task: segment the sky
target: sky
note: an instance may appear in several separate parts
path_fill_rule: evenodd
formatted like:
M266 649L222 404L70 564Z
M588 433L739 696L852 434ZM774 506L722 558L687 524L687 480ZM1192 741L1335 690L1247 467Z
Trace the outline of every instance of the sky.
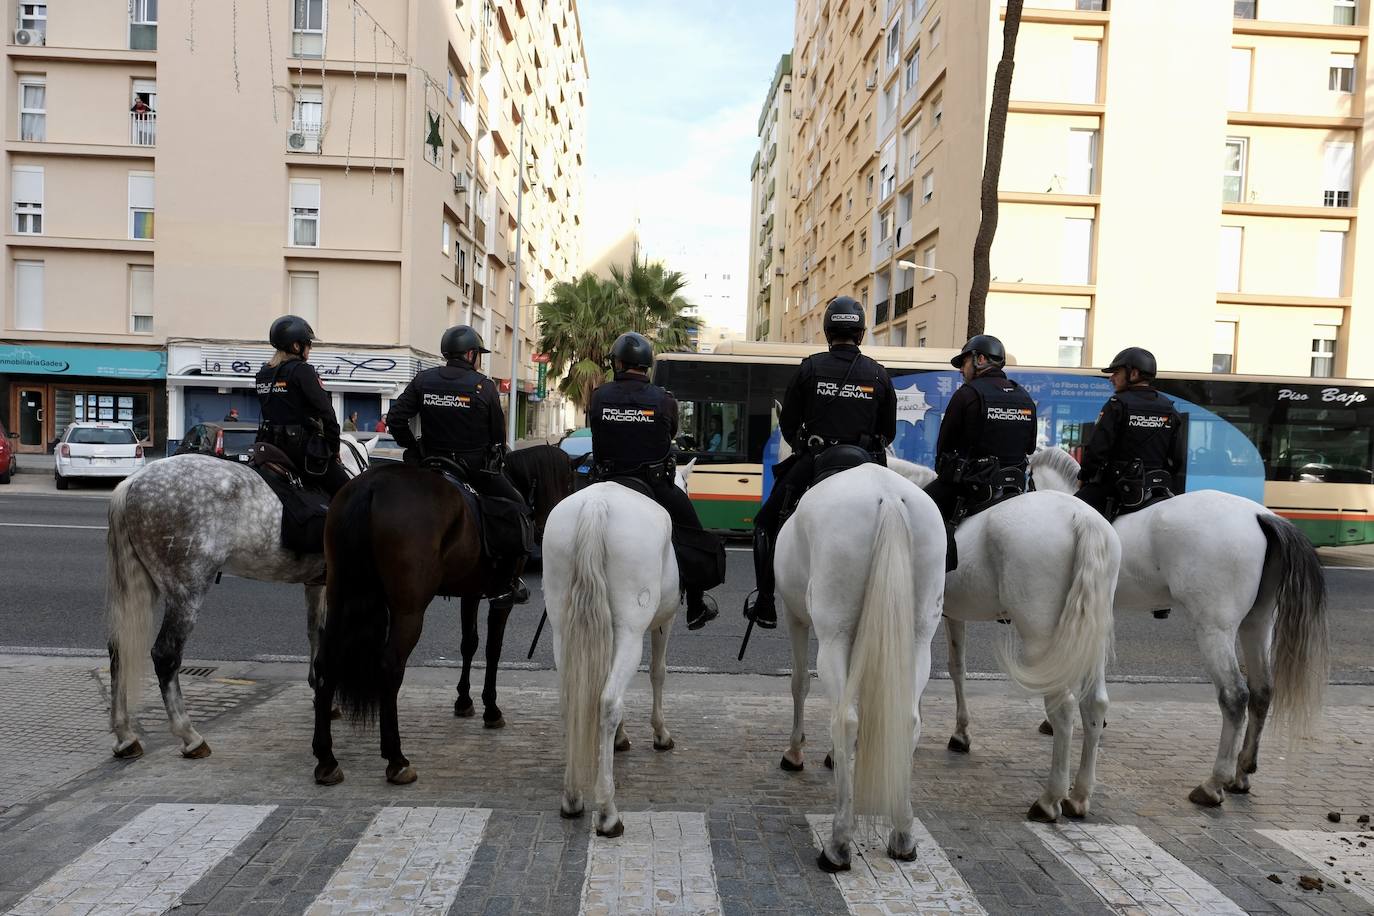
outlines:
M637 213L645 253L694 278L710 272L733 293L734 309L721 308L723 290L716 288L710 300L698 283L687 290L706 323L744 328L747 288L751 161L758 149L757 122L780 56L792 48L794 0L582 0L579 7L590 80L587 116L586 255L589 259L631 226Z

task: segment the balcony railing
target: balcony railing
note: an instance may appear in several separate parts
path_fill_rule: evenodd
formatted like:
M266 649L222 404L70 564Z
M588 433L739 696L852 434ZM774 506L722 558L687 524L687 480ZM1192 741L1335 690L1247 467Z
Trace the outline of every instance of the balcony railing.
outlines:
M877 302L875 306L875 313L874 324L879 325L887 321L888 317L889 300L884 299Z
M894 307L893 311L894 317L899 317L910 311L913 306L914 294L914 288L909 288L898 293L894 300Z
M130 112L131 144L141 146L154 146L156 142L156 111Z

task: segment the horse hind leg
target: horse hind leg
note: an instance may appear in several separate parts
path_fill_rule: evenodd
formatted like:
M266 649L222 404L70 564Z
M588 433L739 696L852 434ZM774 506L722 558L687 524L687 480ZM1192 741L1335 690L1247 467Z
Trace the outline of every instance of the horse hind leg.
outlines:
M856 710L837 708L843 701L848 675L848 658L851 646L823 640L818 651L817 667L832 701L831 734L836 800L831 836L826 842L816 861L821 870L830 873L850 870L854 822L853 774L859 724Z
M307 607L307 633L309 644L308 684L313 691L318 685L318 659L326 616L326 611L324 587L320 585L306 585L304 588Z
M1216 627L1198 631L1197 637L1204 663L1217 689L1217 696L1223 719L1221 735L1212 774L1189 794L1189 800L1203 807L1217 807L1224 801L1224 785L1233 781L1237 770L1237 760L1250 694L1235 654L1235 633Z
M115 757L123 759L135 759L142 756L144 751L138 735L136 717L125 702L125 693L122 687L122 679L127 676L122 669L118 646L112 641L107 645L110 661L111 691L111 729L115 736L113 752Z
M1044 823L1054 823L1059 816L1061 803L1069 794L1069 759L1073 729L1072 717L1074 698L1071 693L1065 691L1044 696L1044 703L1047 717L1054 729L1053 749L1050 772L1045 791L1031 806L1027 814L1028 820Z
M789 620L789 630L792 652L791 689L793 701L793 722L788 746L781 759L780 768L788 772L796 772L804 770L803 746L805 741L804 726L804 711L810 688L809 651L810 629L795 618Z
M669 635L669 624L651 629L651 651L650 676L652 691L652 701L651 724L654 736L652 745L656 751L669 751L675 747L675 742L666 724L663 712L663 696L666 677L666 654Z
M1243 794L1250 792L1250 776L1257 771L1259 742L1266 723L1272 697L1273 679L1271 652L1273 609L1271 605L1264 614L1253 609L1240 628L1240 643L1244 657L1247 686L1249 691L1247 725L1234 777L1225 787L1228 792Z
M505 631L512 606L508 604L498 605L489 605L486 651L486 667L484 673L484 686L481 696L484 705L483 718L484 727L490 729L504 728L506 724L501 710L497 703L497 681Z
M454 704L454 716L459 717L471 717L475 715L475 708L470 695L470 679L472 662L479 646L478 621L478 613L480 606L480 598L466 596L460 599L460 612L462 632L460 648L462 659L462 667L457 689L458 696Z
M966 625L964 621L945 617L944 622L949 646L948 667L956 698L956 728L948 743L948 749L957 753L969 753L971 746L969 731L970 717L965 692L965 673Z
M617 734L623 734L624 694L637 667L642 648L642 631L617 640L614 650L611 667L601 695L601 745L598 763L596 798L599 809L596 828L597 835L614 838L623 835L624 825L614 801L615 791L613 757Z
M399 731L397 697L404 678L406 663L420 637L424 610L428 603L428 599L415 601L407 610L406 603L396 602L390 604L391 624L387 647L383 650L382 665L383 686L379 712L381 754L388 761L385 773L388 782L395 785L407 785L415 782L418 777L408 758L402 752Z
M183 742L182 755L189 759L199 759L211 755L210 746L194 727L187 712L179 681L179 672L182 662L185 643L193 627L196 613L203 597L203 593L183 596L180 601L169 600L165 616L152 650L152 659L172 732Z
M1092 682L1086 686L1079 700L1079 709L1084 732L1079 768L1068 796L1060 807L1065 816L1080 820L1088 815L1095 784L1095 771L1100 740L1107 713L1108 701L1104 672L1100 667Z

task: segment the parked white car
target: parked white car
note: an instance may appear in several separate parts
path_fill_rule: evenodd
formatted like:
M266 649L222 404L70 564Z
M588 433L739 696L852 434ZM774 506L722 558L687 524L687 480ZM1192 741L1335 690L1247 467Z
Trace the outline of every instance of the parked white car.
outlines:
M69 426L59 441L55 455L55 473L56 489L67 490L72 479L87 478L125 478L145 465L143 450L130 425L108 422L75 422Z

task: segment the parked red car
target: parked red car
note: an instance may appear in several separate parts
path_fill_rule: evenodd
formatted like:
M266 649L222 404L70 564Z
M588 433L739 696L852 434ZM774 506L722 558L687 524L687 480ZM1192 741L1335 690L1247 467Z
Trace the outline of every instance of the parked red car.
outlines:
M13 474L17 472L17 459L14 448L4 424L0 421L0 485L9 484Z

